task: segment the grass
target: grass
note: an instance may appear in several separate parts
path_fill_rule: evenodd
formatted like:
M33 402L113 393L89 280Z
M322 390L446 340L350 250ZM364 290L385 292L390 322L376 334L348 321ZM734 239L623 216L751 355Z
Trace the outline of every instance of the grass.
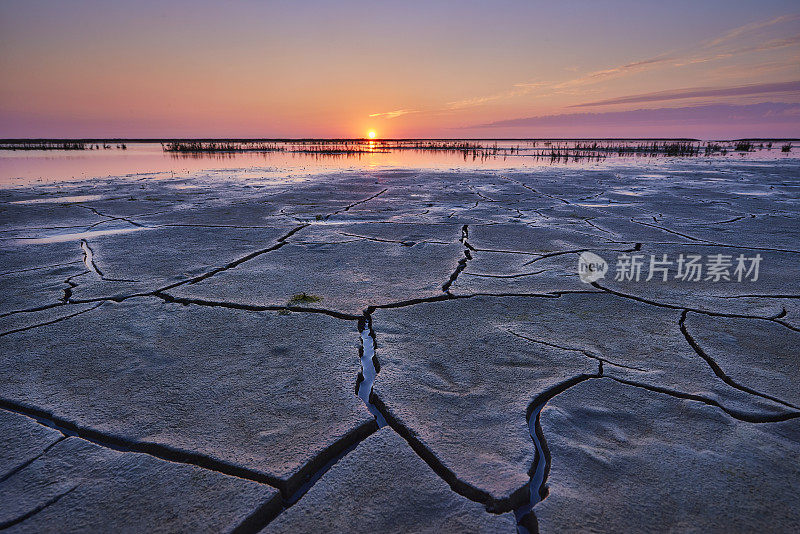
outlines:
M792 144L791 143L787 143L787 144L782 145L781 150L782 152L786 153L790 152L792 148Z
M308 294L304 292L302 293L293 295L288 301L288 305L308 304L318 302L322 300L322 297Z

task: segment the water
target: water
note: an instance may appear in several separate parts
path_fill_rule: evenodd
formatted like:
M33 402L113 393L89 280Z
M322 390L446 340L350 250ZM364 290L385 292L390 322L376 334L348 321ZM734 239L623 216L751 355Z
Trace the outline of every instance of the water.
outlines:
M363 379L358 385L357 393L369 410L375 417L380 427L386 426L387 422L383 416L370 400L370 395L374 381L377 375L377 370L374 363L375 351L375 342L369 324L365 320L365 324L360 333L362 346L361 355L361 359L362 369L361 374Z
M295 175L304 175L341 170L368 170L386 168L431 169L526 169L557 164L596 167L613 160L651 157L643 154L621 157L614 151L580 151L585 157L553 158L549 154L587 145L585 141L473 140L470 145L479 144L483 150L421 150L407 147L401 149L383 146L380 141L358 145L359 153L308 153L301 150L320 150L320 144L277 143L281 151L222 153L166 153L160 143L127 143L127 149L116 148L91 150L28 150L22 151L0 150L0 188L17 187L40 183L52 183L99 178L142 175L152 178L186 177L199 171L236 171L237 176L252 173L261 178L283 179ZM730 159L752 158L792 158L797 154L780 152L779 144L770 150L765 149L745 154L729 152L725 155L717 154L710 157ZM642 141L607 141L607 146L638 146ZM332 143L325 146L337 151L355 146ZM76 202L87 199L63 199L62 202Z

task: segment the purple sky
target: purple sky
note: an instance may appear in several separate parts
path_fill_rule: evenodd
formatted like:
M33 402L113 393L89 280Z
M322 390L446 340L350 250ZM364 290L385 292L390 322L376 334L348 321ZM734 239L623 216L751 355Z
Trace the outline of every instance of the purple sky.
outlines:
M27 1L6 0L0 4L0 137L166 137L362 137L371 129L384 137L546 137L673 136L706 138L757 137L800 137L800 6L790 1L556 2L503 1L415 2L343 1L291 2L172 2Z

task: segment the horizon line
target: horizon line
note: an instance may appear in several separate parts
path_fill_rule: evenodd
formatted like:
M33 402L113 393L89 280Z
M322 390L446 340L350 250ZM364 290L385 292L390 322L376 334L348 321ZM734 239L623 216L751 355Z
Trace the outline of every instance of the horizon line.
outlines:
M4 144L28 142L83 142L87 143L108 142L149 143L184 142L190 141L199 142L272 142L281 143L318 141L333 142L368 141L521 141L685 141L694 142L717 141L800 141L799 137L762 137L712 138L704 139L684 137L594 137L585 137L419 137L397 138L377 138L371 139L364 137L299 137L295 138L287 137L272 138L268 137L129 137L38 137L0 138L0 144Z

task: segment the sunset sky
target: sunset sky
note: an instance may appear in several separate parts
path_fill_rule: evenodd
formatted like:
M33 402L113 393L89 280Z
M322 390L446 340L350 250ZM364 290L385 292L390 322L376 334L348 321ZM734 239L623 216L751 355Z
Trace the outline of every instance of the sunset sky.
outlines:
M264 2L139 1L135 2L4 0L0 6L0 137L362 137L372 128L382 137L474 137L677 136L723 138L751 136L800 137L800 5L795 1L698 1L536 2L531 1L389 2L374 1Z

